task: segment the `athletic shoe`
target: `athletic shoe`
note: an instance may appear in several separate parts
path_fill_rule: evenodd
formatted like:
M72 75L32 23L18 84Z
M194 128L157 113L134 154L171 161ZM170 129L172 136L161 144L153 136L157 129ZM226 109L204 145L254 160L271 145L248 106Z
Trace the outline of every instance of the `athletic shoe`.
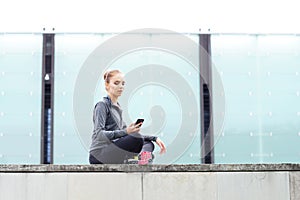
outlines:
M141 152L138 156L138 164L141 165L152 164L154 157L154 156L152 152L144 151L145 152Z

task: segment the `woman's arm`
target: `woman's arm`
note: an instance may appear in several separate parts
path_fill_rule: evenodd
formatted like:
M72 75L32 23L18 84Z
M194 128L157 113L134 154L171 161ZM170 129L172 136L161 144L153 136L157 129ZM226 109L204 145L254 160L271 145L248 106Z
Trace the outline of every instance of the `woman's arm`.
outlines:
M157 137L155 136L151 136L143 135L144 140L147 141L154 141L154 143L157 139Z
M156 143L160 148L160 154L162 154L166 152L166 148L164 143L159 137L153 136L145 136L143 135L145 141L152 141L156 142Z
M103 137L104 135L107 139L112 140L125 136L127 133L126 128L122 130L117 130L109 131L105 130L105 126L108 115L109 110L105 107L107 106L104 102L100 102L95 106L94 113L94 134L95 134L98 136L96 137L101 139L101 138L105 139Z

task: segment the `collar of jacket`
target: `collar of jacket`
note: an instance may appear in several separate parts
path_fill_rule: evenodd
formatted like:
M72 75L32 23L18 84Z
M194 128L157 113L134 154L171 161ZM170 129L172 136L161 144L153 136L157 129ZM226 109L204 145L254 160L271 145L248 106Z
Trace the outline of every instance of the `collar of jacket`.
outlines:
M105 97L103 97L104 101L107 105L111 107L112 106L112 102L110 97L108 95Z

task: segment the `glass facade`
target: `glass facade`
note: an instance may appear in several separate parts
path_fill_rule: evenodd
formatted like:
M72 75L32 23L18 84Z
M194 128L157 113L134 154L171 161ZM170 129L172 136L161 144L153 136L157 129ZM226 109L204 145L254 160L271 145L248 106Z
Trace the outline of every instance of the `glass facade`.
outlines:
M299 79L300 59L300 37L295 35L213 35L211 38L212 57L213 63L218 70L222 80L224 89L226 105L226 111L224 123L224 129L215 146L216 163L268 163L299 162L300 158L300 152L298 146L300 138L300 126L299 122L300 112L299 97L300 83Z
M118 69L125 74L126 85L124 93L120 100L123 111L124 120L129 124L139 118L144 118L145 122L142 127L142 133L161 137L168 147L168 161L158 154L158 146L155 151L156 155L155 163L197 164L201 162L200 119L200 94L199 49L190 51L189 47L170 39L171 35L141 33L127 38L144 41L149 45L144 48L135 48L117 56L104 66L100 62L101 56L94 56L118 34L55 34L54 93L54 152L54 164L88 164L88 150L93 127L92 112L94 106L106 93L102 76L106 70ZM214 124L224 124L220 133L215 132L214 145L215 163L295 163L300 161L300 152L297 146L300 139L300 103L300 35L262 35L232 34L211 34L212 62L221 80L225 98L224 122L215 122L223 119L214 118ZM41 80L43 34L0 34L0 164L36 164L40 163L41 121ZM74 102L76 85L84 67L92 58L94 63L99 62L99 68L89 74L96 79L93 92L83 91L81 98L86 99L92 98L92 102L86 101L89 112L81 123L85 124L84 134L78 127L75 119L76 109ZM164 48L152 47L159 44L181 49L185 56ZM219 88L213 88L213 108L217 107L218 102ZM199 35L193 34L183 35L194 43L199 44ZM116 53L118 50L107 46L104 56Z
M125 74L126 84L125 92L120 99L120 103L123 109L123 115L124 119L127 124L131 123L138 118L144 118L145 122L142 129L142 134L155 135L161 137L169 146L174 141L179 134L188 136L189 140L183 151L173 156L171 162L182 162L199 163L200 147L200 131L198 122L190 120L184 120L184 116L188 116L191 110L183 110L186 106L181 106L183 98L187 103L190 97L185 95L181 88L187 87L195 105L198 119L200 118L199 112L199 78L198 69L179 56L160 49L146 49L148 48L130 51L115 59L107 66L101 66L100 61L98 71L90 73L99 74L95 87L96 89L92 95L94 100L92 105L88 105L88 100L86 106L91 108L106 95L102 76L107 69L118 69ZM92 121L92 109L90 110L90 114L85 123L86 127L83 134L77 130L74 118L73 100L76 81L84 64L97 49L106 42L115 35L109 34L94 35L82 34L65 34L61 35L56 35L55 40L56 47L55 52L55 81L54 124L54 162L59 164L80 163L88 163L88 150L91 138L93 126ZM165 36L155 36L148 34L129 35L129 37L145 40L159 41L164 39ZM195 128L194 133L186 133L180 128L183 126L189 126L193 122ZM198 35L189 35L191 41L197 41ZM81 95L88 95L80 98L89 98L89 94L85 92ZM162 163L167 161L157 158L158 162ZM113 51L115 50L107 47L106 51ZM195 52L197 56L199 52Z
M54 94L54 163L61 164L88 164L88 147L83 144L80 137L77 132L74 120L73 107L73 93L77 76L84 62L88 56L105 38L100 35L88 34L55 34L55 63ZM92 133L90 129L86 131ZM90 118L92 121L92 112ZM91 124L93 122L85 122Z
M42 45L42 34L1 34L0 37L0 164L8 163L15 164L27 163L28 164L38 164L40 161L40 140L41 118L41 85Z

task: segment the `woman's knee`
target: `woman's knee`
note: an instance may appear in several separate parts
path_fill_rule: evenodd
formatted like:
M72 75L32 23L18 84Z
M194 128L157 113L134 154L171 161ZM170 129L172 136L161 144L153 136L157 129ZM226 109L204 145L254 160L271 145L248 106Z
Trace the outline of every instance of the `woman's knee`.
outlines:
M128 135L132 138L130 139L132 139L136 142L143 144L144 142L144 140L141 134L139 133L133 133Z

